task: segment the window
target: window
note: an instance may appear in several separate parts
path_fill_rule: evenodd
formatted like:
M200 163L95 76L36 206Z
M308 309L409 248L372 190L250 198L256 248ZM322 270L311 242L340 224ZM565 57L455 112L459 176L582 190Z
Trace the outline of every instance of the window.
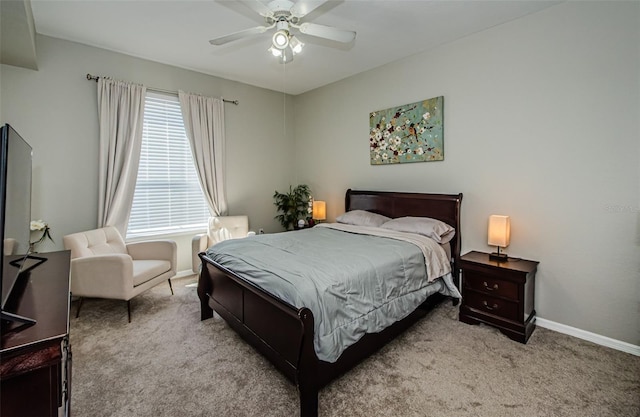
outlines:
M205 229L210 215L195 169L189 143L185 133L180 105L177 97L148 92L145 101L142 145L139 169L127 234L127 238L192 231Z

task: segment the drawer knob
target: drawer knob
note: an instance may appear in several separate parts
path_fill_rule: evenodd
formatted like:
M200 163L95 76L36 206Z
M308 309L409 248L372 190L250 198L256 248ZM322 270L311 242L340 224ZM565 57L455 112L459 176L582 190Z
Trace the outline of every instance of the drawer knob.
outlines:
M491 291L498 290L499 287L498 284L494 283L493 286L489 286L487 282L485 280L483 283L486 290L487 290Z
M487 301L483 301L483 305L484 305L486 309L491 310L497 309L498 307L498 306L495 302L494 304L490 306Z

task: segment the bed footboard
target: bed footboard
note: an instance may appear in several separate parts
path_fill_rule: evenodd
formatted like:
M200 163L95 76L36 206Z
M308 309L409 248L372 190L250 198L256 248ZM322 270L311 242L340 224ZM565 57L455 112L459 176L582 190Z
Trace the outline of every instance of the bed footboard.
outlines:
M243 338L263 354L289 379L297 386L299 391L301 416L317 416L318 400L318 391L317 378L318 360L313 346L314 330L314 322L313 315L309 309L305 308L298 309L274 297L239 277L231 271L201 253L202 265L198 287L198 294L201 304L201 321L212 317L214 309Z

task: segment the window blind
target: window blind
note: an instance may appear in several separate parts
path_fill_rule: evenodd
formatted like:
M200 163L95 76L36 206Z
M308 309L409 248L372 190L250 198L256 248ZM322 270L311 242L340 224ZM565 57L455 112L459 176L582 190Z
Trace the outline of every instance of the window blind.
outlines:
M177 97L148 92L145 101L142 144L138 175L127 233L127 238L184 232L205 229L210 213L198 180L188 140L185 131L179 102Z

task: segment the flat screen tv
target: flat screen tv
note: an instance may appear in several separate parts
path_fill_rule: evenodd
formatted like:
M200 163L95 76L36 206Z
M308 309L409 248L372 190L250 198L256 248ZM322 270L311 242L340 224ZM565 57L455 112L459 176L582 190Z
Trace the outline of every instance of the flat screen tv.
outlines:
M1 126L0 139L0 236L3 266L0 271L0 281L2 289L1 310L1 315L3 326L8 322L23 324L32 324L36 322L32 319L15 314L15 306L28 282L28 275L29 271L45 260L30 253L31 186L32 176L32 148L9 124Z

